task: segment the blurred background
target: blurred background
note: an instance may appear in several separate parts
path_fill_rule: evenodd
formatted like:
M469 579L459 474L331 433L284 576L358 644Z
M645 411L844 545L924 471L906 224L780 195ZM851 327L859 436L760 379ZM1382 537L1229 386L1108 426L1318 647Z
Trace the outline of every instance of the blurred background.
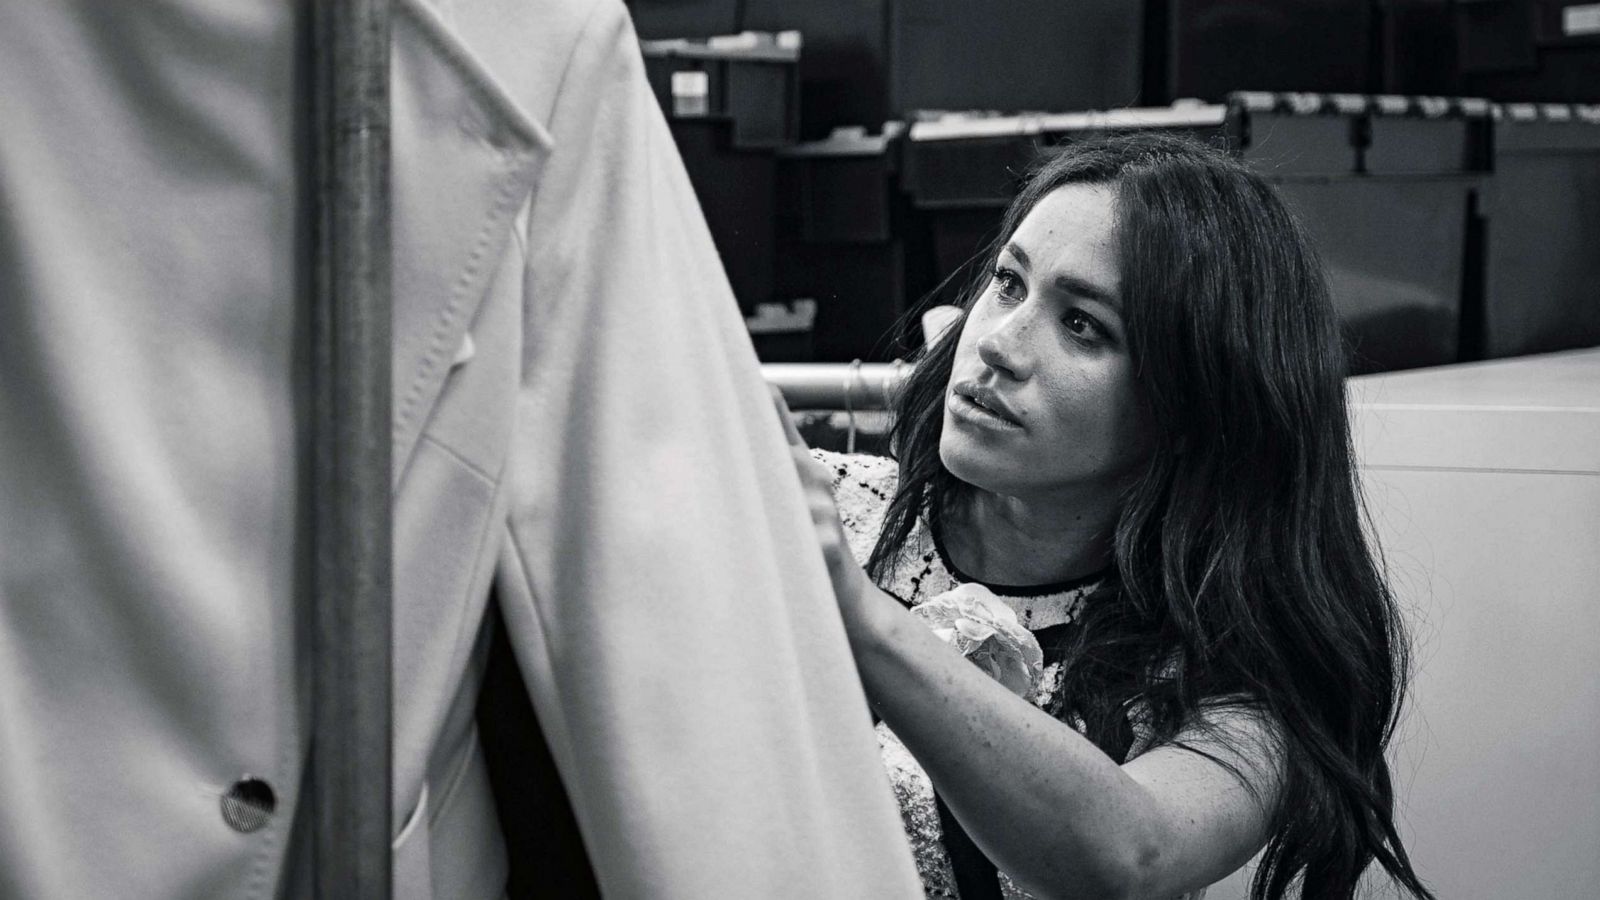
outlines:
M1112 126L1176 129L1225 142L1279 186L1322 244L1351 343L1354 371L1371 372L1580 347L1600 342L1600 105L1600 4L1545 0L1029 0L984 4L955 0L630 0L651 76L764 361L884 361L907 354L920 338L894 334L894 325L991 236L1020 172L1040 149Z
M918 314L962 287L961 268L993 235L1021 174L1041 149L1120 127L1180 131L1225 144L1274 184L1308 226L1324 257L1349 346L1354 423L1372 522L1417 639L1417 682L1393 752L1404 829L1419 870L1443 898L1600 898L1600 531L1600 2L1525 0L1012 0L1001 4L939 0L630 0L650 78L687 166L769 380L783 388L813 446L885 452L884 401L922 338ZM1245 897L1247 870L1212 889L1211 900Z

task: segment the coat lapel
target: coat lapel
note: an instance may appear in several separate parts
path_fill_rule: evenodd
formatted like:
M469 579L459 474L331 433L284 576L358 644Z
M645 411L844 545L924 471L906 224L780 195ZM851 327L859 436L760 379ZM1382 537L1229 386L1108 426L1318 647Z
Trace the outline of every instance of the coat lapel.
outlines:
M391 66L392 140L391 180L393 261L393 485L398 486L475 312L511 236L518 211L525 205L542 163L554 145L543 125L520 110L437 14L421 0L403 0L395 5Z

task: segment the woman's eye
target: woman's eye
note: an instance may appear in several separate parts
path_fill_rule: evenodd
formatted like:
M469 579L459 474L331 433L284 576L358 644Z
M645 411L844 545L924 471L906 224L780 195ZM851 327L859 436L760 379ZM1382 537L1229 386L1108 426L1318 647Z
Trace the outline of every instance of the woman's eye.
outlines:
M1020 300L1024 293L1024 287L1020 278L1011 270L1004 268L996 268L993 273L992 282L1001 296L1014 300Z
M1081 337L1097 337L1103 334L1103 330L1098 322L1092 317L1080 310L1074 309L1068 311L1063 317L1062 321L1069 331Z

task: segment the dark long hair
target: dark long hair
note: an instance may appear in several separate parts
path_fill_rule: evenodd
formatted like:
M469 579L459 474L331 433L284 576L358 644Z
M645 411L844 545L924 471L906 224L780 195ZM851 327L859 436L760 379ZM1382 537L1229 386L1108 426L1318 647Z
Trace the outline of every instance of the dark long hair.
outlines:
M1136 385L1152 413L1158 434L1147 466L1127 491L1115 525L1113 585L1086 607L1066 656L1064 696L1073 698L1091 739L1112 753L1136 703L1156 742L1174 741L1202 709L1231 702L1268 716L1281 735L1282 781L1251 897L1278 900L1298 882L1302 898L1349 898L1374 859L1411 894L1431 898L1408 860L1394 823L1394 797L1384 752L1398 717L1407 671L1406 643L1395 604L1366 535L1345 404L1343 350L1322 267L1305 233L1270 187L1228 154L1187 139L1146 134L1071 144L1042 159L1005 215L999 233L964 293L964 311L982 289L996 253L1039 200L1063 184L1108 185L1118 195L1122 300ZM943 400L963 319L928 346L898 397L893 439L901 477L867 570L881 583L890 573L920 514L936 530L971 488L951 475L939 460Z

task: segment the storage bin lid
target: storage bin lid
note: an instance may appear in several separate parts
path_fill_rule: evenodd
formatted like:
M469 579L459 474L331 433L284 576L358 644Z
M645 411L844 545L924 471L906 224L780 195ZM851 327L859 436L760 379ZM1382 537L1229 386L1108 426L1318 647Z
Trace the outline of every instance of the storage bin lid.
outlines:
M1512 103L1497 105L1494 110L1495 126L1495 150L1497 154L1524 152L1591 152L1600 150L1600 104Z

